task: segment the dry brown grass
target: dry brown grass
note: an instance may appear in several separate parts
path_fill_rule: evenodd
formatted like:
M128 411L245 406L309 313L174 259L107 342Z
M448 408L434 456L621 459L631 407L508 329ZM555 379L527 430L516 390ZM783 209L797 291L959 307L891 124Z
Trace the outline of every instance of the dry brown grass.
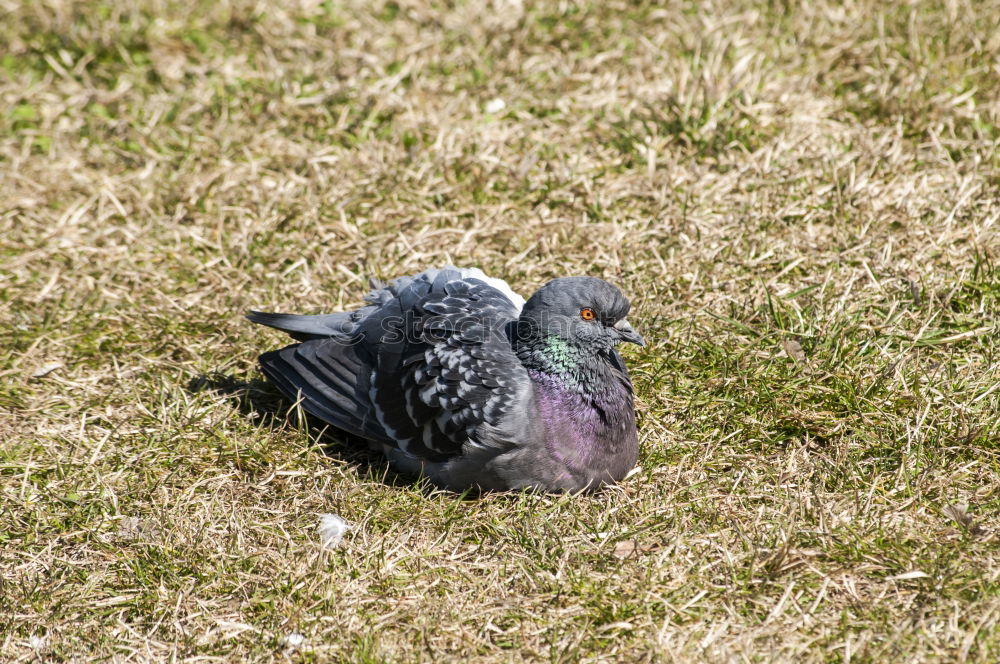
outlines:
M556 661L992 662L1000 660L998 386L1000 55L1000 3L991 2L695 3L361 2L0 1L0 634L0 659L7 661ZM281 339L241 320L249 307L307 312L339 309L359 301L367 276L391 277L447 262L480 266L526 293L553 276L584 273L615 279L633 298L635 323L653 344L629 357L640 399L642 470L620 488L589 497L502 495L467 501L392 477L381 463L338 443L325 455L285 419L277 395L259 380L254 357ZM323 551L315 527L323 512L337 512L355 525L339 549ZM306 637L298 650L281 646L291 632Z

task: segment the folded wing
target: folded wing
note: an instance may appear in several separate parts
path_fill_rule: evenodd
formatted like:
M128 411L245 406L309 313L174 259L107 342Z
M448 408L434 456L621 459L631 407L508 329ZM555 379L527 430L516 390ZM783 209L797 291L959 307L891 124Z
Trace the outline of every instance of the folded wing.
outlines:
M517 317L521 305L477 271L447 268L397 280L369 293L367 306L357 311L318 316L251 313L249 319L287 332L303 342L260 356L263 370L288 398L298 401L304 410L346 432L397 447L418 458L439 462L463 452L463 444L486 446L503 444L496 432L517 408L528 376L511 349L508 330Z

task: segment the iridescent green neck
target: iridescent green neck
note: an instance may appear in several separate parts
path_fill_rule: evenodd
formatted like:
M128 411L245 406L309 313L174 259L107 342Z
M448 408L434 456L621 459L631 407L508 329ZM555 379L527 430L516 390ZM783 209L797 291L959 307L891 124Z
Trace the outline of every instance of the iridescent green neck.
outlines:
M594 373L594 358L564 338L553 336L544 336L516 346L516 351L520 360L529 371L549 376L557 380L559 384L574 391L589 391L587 385L590 374Z
M554 366L552 367L562 372L573 372L580 364L580 352L567 341L559 337L548 337L543 340L542 352L543 356Z

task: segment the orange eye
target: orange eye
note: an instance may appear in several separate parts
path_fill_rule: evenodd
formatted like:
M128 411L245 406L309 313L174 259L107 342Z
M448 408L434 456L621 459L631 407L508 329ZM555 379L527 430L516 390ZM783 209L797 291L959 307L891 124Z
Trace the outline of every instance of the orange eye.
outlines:
M589 321L594 320L596 316L595 312L590 308L583 308L580 313L582 319Z

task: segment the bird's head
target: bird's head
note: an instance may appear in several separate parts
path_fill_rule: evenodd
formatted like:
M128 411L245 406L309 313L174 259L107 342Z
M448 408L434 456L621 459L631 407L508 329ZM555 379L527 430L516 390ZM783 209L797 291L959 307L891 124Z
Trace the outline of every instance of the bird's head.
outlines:
M606 352L622 341L645 345L643 338L631 327L626 318L631 304L617 287L599 278L579 276L557 278L543 285L525 304L519 318L519 335L527 335L530 339L558 339L581 351Z

